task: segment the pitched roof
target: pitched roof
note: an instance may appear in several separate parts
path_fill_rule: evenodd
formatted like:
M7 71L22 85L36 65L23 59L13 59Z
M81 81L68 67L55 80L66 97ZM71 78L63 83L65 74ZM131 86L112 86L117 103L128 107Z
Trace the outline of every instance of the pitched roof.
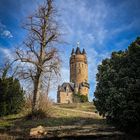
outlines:
M66 88L68 87L69 88L69 92L73 92L74 90L74 83L65 83L67 82L63 83L60 87L60 91L66 92Z

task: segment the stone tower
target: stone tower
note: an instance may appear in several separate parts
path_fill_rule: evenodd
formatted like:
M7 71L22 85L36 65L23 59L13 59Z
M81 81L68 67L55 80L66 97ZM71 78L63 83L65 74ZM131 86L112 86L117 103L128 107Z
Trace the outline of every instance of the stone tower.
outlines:
M88 69L87 56L85 51L83 48L82 52L81 52L79 47L77 47L75 51L73 48L71 53L70 60L70 82L64 82L62 85L58 86L57 97L57 102L60 103L70 103L74 102L74 96L72 95L79 93L83 95L88 96L89 89L88 76Z
M84 48L82 51L82 53L79 47L78 46L75 52L74 48L71 53L70 62L70 82L74 83L75 85L75 93L76 93L80 92L79 93L84 95L88 95L89 88L88 79L88 66L86 53Z

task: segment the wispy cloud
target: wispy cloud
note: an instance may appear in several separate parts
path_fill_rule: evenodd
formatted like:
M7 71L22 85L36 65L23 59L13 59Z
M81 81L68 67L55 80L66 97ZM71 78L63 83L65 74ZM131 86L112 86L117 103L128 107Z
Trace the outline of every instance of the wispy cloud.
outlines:
M0 51L1 57L2 55L5 59L5 57L8 58L13 59L13 57L12 50L10 49L5 48L1 46L0 47Z
M63 1L65 0L60 0L59 4L58 2L58 7L60 8L62 12L60 13L62 18L61 19L62 23L64 26L64 32L66 32L67 33L69 37L65 38L69 41L72 42L74 38L76 40L81 40L85 39L90 40L91 43L95 43L101 44L103 43L106 36L106 30L104 27L104 21L107 16L108 10L107 12L107 8L104 2L98 1L92 1L95 2L91 4L94 6L90 8L86 2L87 1L76 0L78 1L73 0L69 0ZM88 36L89 35L91 36Z
M0 22L0 33L1 37L10 38L14 37L13 36L11 32L7 29L5 25Z
M13 36L11 32L7 30L4 30L1 34L1 36L8 38L12 38Z

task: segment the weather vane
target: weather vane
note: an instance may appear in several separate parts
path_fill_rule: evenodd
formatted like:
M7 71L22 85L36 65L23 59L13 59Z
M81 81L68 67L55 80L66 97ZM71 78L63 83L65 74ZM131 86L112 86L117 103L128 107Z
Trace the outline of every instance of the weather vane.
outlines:
M80 42L78 40L77 45L78 48L80 46Z

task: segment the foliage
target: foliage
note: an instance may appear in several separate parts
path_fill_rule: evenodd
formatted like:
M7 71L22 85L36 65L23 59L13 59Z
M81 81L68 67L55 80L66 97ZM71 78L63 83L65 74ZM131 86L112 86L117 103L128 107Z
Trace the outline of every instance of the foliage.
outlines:
M85 95L83 95L79 93L75 94L73 94L73 98L74 102L78 102L76 103L80 102L85 103L83 102L88 102L88 97Z
M106 59L102 61L102 64L98 66L97 81L97 86L94 94L95 96L94 103L96 107L100 114L101 115L106 116L109 121L113 122L117 126L124 129L124 130L128 131L133 129L134 131L139 128L140 128L140 38L137 38L125 51L113 52L110 59Z
M0 116L2 116L16 113L20 112L23 106L24 100L24 92L22 88L21 89L20 84L18 80L13 78L14 77L10 77L8 78L0 78Z

